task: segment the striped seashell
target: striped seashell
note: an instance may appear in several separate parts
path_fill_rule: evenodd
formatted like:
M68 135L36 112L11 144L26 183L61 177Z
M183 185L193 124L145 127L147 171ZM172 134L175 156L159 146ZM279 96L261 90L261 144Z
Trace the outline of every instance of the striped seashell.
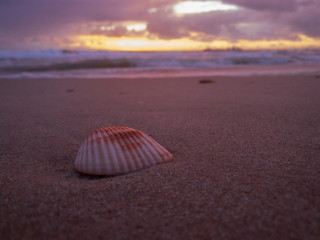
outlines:
M141 131L126 127L105 127L97 130L91 133L85 140L80 148L75 161L75 170L82 173L96 175L113 175L125 173L149 167L153 165L169 161L173 159L173 155L169 152L153 139Z

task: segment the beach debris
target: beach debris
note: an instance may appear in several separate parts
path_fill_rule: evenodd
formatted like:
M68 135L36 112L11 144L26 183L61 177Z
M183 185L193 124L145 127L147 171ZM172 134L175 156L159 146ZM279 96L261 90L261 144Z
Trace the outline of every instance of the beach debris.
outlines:
M112 126L114 127L106 127L93 131L84 141L79 150L74 163L75 170L81 173L96 175L108 175L110 176L129 172L146 168L161 163L167 162L173 160L173 155L148 135L138 130L127 127Z
M199 79L199 84L203 84L214 83L214 81L213 80L205 79L201 79L200 81Z

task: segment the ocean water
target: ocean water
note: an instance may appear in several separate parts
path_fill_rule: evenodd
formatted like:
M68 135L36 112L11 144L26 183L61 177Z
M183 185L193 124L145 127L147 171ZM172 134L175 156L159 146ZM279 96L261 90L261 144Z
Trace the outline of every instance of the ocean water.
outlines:
M187 52L124 52L102 51L89 51L83 50L75 51L50 49L52 50L22 51L0 51L0 78L110 78L119 77L123 78L150 77L196 76L243 76L273 74L289 74L320 73L320 50L296 50L274 51L241 51L237 50L215 51Z

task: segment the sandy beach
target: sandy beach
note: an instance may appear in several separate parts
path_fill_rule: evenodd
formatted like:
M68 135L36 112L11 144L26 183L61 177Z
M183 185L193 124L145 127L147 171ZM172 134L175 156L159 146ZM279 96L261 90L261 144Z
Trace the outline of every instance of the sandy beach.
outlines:
M0 79L0 160L0 239L320 239L320 76L312 75L227 77L209 78L213 83L199 84L201 78L127 79ZM84 138L95 129L107 126L125 126L141 130L151 136L174 155L174 161L146 169L113 177L92 177L75 173L73 166L76 154Z

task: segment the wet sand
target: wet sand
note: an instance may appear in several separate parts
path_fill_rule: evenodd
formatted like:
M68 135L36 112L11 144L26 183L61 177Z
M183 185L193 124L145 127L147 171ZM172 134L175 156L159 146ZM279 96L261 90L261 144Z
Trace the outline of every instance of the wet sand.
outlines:
M212 83L198 84L201 78L151 79L0 79L0 160L0 239L320 239L320 76L301 76L214 77ZM112 177L92 177L78 174L73 169L74 159L82 141L91 131L104 126L126 126L138 129L148 134L173 153L175 159L171 162L128 174Z

